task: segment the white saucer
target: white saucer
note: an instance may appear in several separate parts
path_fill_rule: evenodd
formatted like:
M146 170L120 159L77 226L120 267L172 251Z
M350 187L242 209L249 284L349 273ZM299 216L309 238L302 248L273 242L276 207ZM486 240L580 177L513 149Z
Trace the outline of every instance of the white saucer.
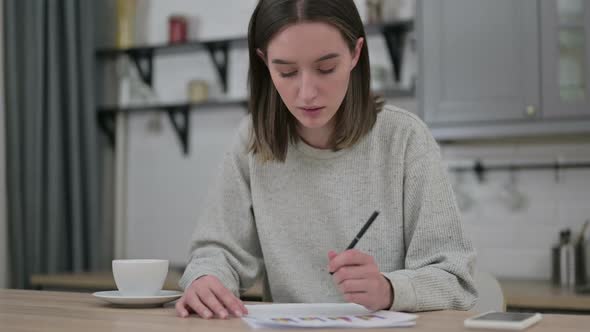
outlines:
M159 294L154 296L124 296L118 291L102 291L93 293L94 296L112 304L119 306L134 307L153 307L160 306L166 303L177 299L181 297L183 293L179 291L165 290L161 290Z

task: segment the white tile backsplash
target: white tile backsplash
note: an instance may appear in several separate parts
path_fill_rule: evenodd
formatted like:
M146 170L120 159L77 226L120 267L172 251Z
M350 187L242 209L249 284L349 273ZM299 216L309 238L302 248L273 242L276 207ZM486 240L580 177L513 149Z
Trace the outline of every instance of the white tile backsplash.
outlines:
M478 266L483 270L489 271L493 274L502 277L537 279L548 279L552 276L549 268L551 256L549 250L545 251L529 249L518 249L507 247L509 248L478 248Z
M584 221L590 218L590 170L561 170L557 181L553 170L518 170L512 175L507 171L487 172L485 183L479 183L473 173L458 174L450 173L459 202L466 199L472 204L463 205L462 215L466 230L478 251L478 266L496 275L504 277L549 279L551 272L550 249L557 242L559 231L564 228L571 228L574 235L579 231ZM560 162L583 161L590 162L590 145L587 140L582 139L565 142L545 142L541 144L530 142L503 143L493 144L488 143L442 146L443 156L450 165L459 164L480 159L486 164L552 163L559 158ZM513 197L520 197L522 204L511 204Z

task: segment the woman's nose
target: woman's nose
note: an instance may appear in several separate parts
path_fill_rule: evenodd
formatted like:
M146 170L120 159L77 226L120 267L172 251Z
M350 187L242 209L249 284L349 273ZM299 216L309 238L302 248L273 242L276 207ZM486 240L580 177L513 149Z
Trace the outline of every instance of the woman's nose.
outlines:
M316 78L311 74L307 73L303 73L300 80L299 95L300 98L303 102L308 103L312 102L317 96L318 92Z

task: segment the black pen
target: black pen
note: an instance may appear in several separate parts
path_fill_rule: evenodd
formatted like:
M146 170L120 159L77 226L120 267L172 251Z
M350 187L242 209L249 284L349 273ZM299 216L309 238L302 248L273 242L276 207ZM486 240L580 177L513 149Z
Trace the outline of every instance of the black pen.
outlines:
M380 212L378 211L374 211L373 213L355 237L351 242L347 248L346 250L348 250L353 249L358 242L371 225L375 219L376 219ZM334 272L330 272L331 275Z

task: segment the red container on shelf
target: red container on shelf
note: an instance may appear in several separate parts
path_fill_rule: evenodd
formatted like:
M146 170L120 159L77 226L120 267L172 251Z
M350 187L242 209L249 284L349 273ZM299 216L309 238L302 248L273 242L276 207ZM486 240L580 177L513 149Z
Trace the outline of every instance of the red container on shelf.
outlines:
M169 17L169 43L183 43L187 41L188 20L185 16L179 15L174 15Z

